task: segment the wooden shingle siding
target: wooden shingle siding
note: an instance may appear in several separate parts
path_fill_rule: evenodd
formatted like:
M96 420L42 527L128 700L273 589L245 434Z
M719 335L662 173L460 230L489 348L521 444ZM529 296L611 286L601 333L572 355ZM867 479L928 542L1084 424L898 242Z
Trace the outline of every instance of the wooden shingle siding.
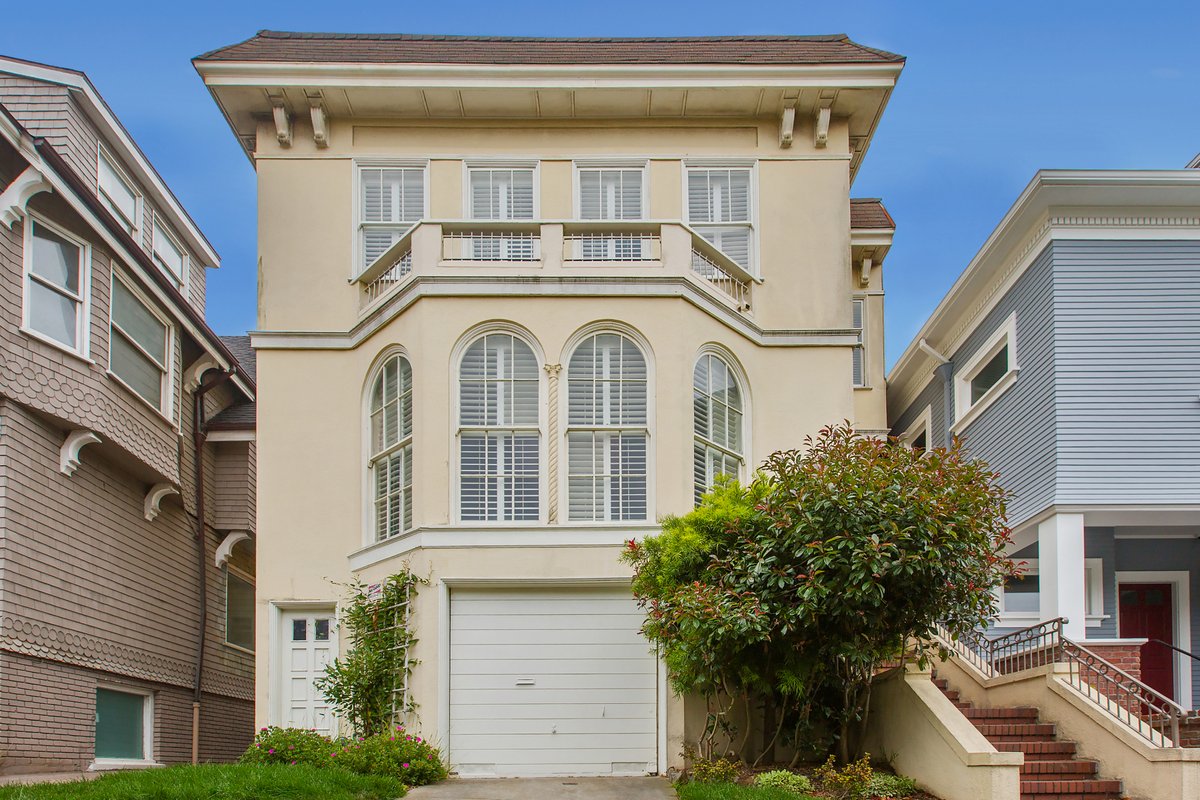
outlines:
M94 127L66 87L26 77L0 74L0 101L32 135L46 138L88 183L95 184L97 177L97 165L96 160L98 137Z
M1057 503L1200 503L1200 336L1200 243L1192 241L1058 241L1054 246L1059 460Z
M5 489L3 559L0 649L49 658L137 678L187 687L191 685L196 621L193 525L176 499L167 500L153 523L142 518L142 504L147 485L86 449L79 469L70 478L58 472L58 430L15 403L0 402L0 419L5 435L0 447L9 478ZM250 699L252 658L230 651L218 641L209 644L214 657L204 683L212 691L243 699ZM210 616L223 614L223 582L216 569L209 570ZM211 530L206 538L211 561L219 535Z

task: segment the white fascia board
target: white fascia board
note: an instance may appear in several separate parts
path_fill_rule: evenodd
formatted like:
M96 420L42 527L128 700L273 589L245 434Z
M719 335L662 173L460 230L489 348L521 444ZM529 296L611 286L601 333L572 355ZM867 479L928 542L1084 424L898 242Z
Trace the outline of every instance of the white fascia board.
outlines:
M0 56L0 71L61 85L69 89L78 98L94 124L107 134L105 145L116 153L133 172L148 194L169 217L173 228L186 239L190 248L203 258L207 267L216 268L220 266L220 257L116 116L84 73Z
M904 64L775 66L719 65L652 65L641 67L622 65L508 65L385 64L207 61L197 60L193 64L208 86L339 87L513 88L737 88L756 87L890 89L894 86Z
M1120 190L1171 188L1196 189L1196 203L1200 205L1200 172L1184 170L1043 170L1037 172L1006 213L896 362L887 377L888 384L901 396L910 390L909 382L922 379L916 368L929 358L920 351L919 343L923 338L948 355L953 343L941 341L963 314L971 312L967 302L973 294L987 291L991 273L1001 268L1008 253L1022 242L1009 239L1033 229L1032 222L1055 206L1097 207L1112 215L1120 206L1100 206L1086 193L1105 188ZM1061 192L1052 196L1054 189L1065 190L1078 197L1064 197ZM1052 227L1048 232L1050 239L1064 230Z

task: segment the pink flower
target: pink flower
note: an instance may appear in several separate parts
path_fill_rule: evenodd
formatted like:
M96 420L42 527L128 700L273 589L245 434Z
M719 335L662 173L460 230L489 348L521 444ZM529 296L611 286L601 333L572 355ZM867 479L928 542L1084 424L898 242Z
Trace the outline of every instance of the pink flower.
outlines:
M404 768L406 769L410 767L410 763L406 762L402 764L402 768Z
M268 750L269 754L273 754L275 753L275 749L273 748L272 748Z

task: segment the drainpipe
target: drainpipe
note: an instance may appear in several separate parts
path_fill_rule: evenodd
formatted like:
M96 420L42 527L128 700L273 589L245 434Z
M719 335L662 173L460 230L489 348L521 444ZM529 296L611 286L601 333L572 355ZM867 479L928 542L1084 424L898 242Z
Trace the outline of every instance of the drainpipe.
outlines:
M943 406L944 410L943 417L944 425L943 436L943 446L949 447L952 437L950 430L952 424L951 419L951 413L953 406L953 365L950 360L930 345L925 338L918 340L918 348L939 362L934 374L941 376L943 383Z
M201 688L208 614L207 605L207 556L205 542L205 497L203 473L203 447L207 438L203 399L208 392L232 378L237 370L232 369L227 372L220 372L210 380L202 382L193 395L193 457L195 506L196 510L194 539L198 585L197 598L199 617L196 640L195 668L193 686L191 764L198 764Z

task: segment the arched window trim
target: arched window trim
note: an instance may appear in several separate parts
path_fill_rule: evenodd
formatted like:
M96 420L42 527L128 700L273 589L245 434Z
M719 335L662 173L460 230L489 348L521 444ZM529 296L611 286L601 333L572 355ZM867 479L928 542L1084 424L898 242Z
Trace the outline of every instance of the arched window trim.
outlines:
M693 393L695 368L700 359L709 356L717 357L727 366L738 385L742 402L741 436L742 444L741 454L736 453L714 441L698 435L695 424L695 415L694 404L692 409L693 435L693 458L695 442L700 442L741 459L741 468L738 480L744 482L751 476L753 463L752 458L753 432L752 423L752 400L749 380L739 360L725 347L716 343L711 342L700 347L692 364L691 376ZM696 488L693 471L693 495Z
M547 434L546 430L547 384L545 377L545 355L538 339L526 328L510 321L492 320L472 327L459 338L451 352L449 373L451 405L449 419L451 442L450 454L451 474L449 503L454 524L466 526L525 528L547 524ZM496 333L509 334L519 339L531 348L538 367L538 422L536 428L539 440L538 455L538 485L539 499L537 520L491 521L463 520L461 505L461 435L463 428L460 423L461 410L460 378L462 361L469 347L482 337Z
M416 399L417 375L411 356L404 346L394 345L385 349L376 357L367 373L362 392L362 497L362 538L365 546L399 538L417 528L416 487L416 470L412 468L414 434L416 429L417 407ZM383 451L375 452L372 434L372 399L376 381L380 379L385 366L396 357L402 358L408 363L412 383L410 401L413 424L411 433ZM407 501L411 523L396 535L382 539L377 537L374 468L377 460L405 447L409 448L409 467L412 480L408 492Z
M559 423L557 435L559 446L558 490L560 499L559 524L580 527L609 527L651 522L655 520L657 471L656 444L656 361L654 352L648 340L636 329L625 323L613 320L601 320L586 325L577 330L563 346L559 361L562 367L558 414ZM628 338L639 348L646 364L647 395L646 399L647 419L645 430L647 441L646 467L647 471L647 511L645 520L570 520L569 451L568 436L572 429L570 418L569 366L571 357L582 343L594 336L603 333L619 334Z

